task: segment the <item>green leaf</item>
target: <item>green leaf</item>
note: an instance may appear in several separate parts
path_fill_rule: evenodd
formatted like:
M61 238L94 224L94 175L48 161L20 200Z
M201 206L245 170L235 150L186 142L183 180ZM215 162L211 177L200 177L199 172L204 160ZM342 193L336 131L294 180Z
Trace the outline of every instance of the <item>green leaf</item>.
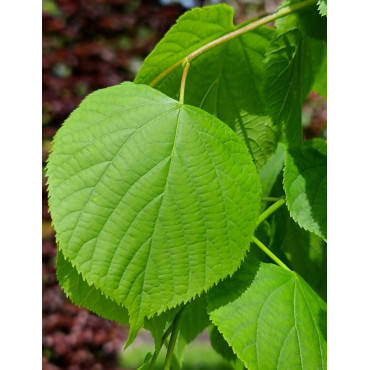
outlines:
M279 132L267 115L265 107L262 86L260 82L263 78L264 71L263 64L265 53L275 33L273 29L262 27L206 52L191 62L185 90L185 102L191 105L199 107L214 115L230 126L246 143L259 169L275 150L279 136ZM203 45L227 33L234 31L237 27L233 25L233 9L223 4L215 6L195 9L184 14L165 36L145 61L134 82L150 84L154 77ZM154 87L174 98L178 98L182 71L181 62L173 69L171 73L158 82Z
M209 329L210 341L212 346L215 351L228 361L232 362L236 361L237 357L234 353L232 349L219 331L216 326L212 325L210 325Z
M249 257L242 265L238 272L215 287L208 293L209 301L208 308L212 322L216 325L226 340L249 370L260 369L266 370L283 369L326 369L326 305L299 275L275 265L262 263Z
M319 237L314 234L303 229L290 217L289 212L286 207L282 207L274 214L271 221L273 232L269 249L291 268L305 279L306 282L319 294L322 299L326 300L327 282L326 274L327 274L327 253L326 243Z
M90 285L94 284L103 294L125 306L129 310L131 330L128 344L133 340L145 317L151 317L190 300L235 271L239 266L249 246L259 213L260 183L256 169L245 145L228 126L202 110L182 104L147 86L125 82L120 85L100 90L88 96L64 124L55 137L47 168L51 213L59 247L63 254Z
M319 9L319 13L320 11L321 16L327 16L327 0L318 0L318 4L317 2Z
M67 259L65 259L61 250L58 250L57 257L57 278L60 285L68 298L75 304L86 308L104 318L124 324L128 324L129 321L128 312L126 308L112 300L108 298L92 285L89 285L82 277Z
M326 41L327 37L327 17L323 17L320 10L320 2L325 3L324 5L326 6L326 0L319 0L317 4L313 4L304 8L297 12L281 18L277 20L275 24L278 29L285 28L288 23L292 22L296 22L297 26L302 30L304 34L313 38ZM303 1L301 0L285 0L278 8L283 8L289 6L295 5Z
M224 35L233 29L233 9L225 4L220 4L216 6L201 8L195 8L187 12L178 18L175 25L168 31L163 39L158 43L154 49L145 60L135 79L135 83L139 83L149 84L159 75L165 70L180 62L179 66L181 67L181 60L193 51L215 39Z
M284 187L286 195L287 206L293 219L303 228L312 232L321 237L326 241L327 233L327 168L326 141L322 139L315 139L304 142L302 149L287 150L284 171Z
M285 139L290 147L298 147L302 141L302 129L301 106L307 95L310 91L319 71L326 52L326 43L323 41L319 41L303 35L302 31L297 27L297 23L293 18L289 21L280 25L281 30L272 43L267 53L265 63L265 73L264 86L266 97L266 101L271 118L276 125L280 126L284 134Z

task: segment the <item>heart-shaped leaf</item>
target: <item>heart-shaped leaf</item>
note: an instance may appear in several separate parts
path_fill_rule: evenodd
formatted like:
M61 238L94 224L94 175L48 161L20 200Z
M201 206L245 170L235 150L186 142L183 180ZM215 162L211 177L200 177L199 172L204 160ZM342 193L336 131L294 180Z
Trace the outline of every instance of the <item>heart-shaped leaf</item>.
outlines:
M235 271L239 266L248 248L258 217L261 186L257 172L247 148L238 136L226 125L211 115L197 108L183 105L149 86L127 83L97 91L86 98L57 133L48 165L50 208L59 247L64 256L89 284L93 285L105 295L127 308L129 312L131 328L129 343L143 324L145 317L151 317L190 300Z

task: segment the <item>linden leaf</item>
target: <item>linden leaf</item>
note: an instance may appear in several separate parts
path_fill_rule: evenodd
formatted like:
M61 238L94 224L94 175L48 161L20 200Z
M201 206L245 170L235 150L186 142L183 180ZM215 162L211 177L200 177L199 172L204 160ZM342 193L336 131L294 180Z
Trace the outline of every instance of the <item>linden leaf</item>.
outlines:
M47 169L50 200L50 208L59 248L84 279L111 299L125 306L129 310L131 330L128 344L133 340L144 320L190 300L208 289L220 280L235 272L249 247L258 216L261 186L255 166L245 144L228 126L211 115L197 108L181 104L149 86L126 83L100 90L88 96L66 121L55 137Z
M236 274L219 284L208 293L209 300L208 309L211 320L217 327L227 342L249 370L302 369L326 369L326 305L301 277L294 272L288 271L277 265L262 263L249 257Z

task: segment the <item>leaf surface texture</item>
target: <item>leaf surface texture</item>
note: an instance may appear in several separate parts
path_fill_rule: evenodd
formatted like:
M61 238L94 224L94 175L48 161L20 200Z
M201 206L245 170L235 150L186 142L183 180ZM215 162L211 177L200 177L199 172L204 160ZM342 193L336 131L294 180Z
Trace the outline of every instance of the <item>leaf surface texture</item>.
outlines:
M94 285L109 298L127 307L130 317L131 332L129 342L133 339L144 320L190 300L233 272L238 268L249 245L258 217L261 186L254 164L246 146L229 127L211 115L194 107L183 105L149 86L126 83L98 91L88 96L57 133L48 165L48 183L50 195L50 207L59 247L64 256L89 284Z
M226 123L244 140L250 151L258 168L262 166L274 151L279 137L279 132L267 115L264 102L262 83L264 70L263 63L266 51L275 32L272 28L263 27L256 30L240 36L235 39L208 51L191 62L185 89L185 102L203 109L219 118ZM233 31L237 28L233 23L233 10L224 4L192 10L184 14L170 30L147 58L137 76L135 82L148 84L164 70L207 43ZM171 97L178 98L182 71L181 62L172 72L156 83L154 87Z
M216 325L226 340L248 369L274 370L279 369L326 369L326 305L299 275L272 264L267 264L248 258L237 273L221 283L209 292L209 301L208 308L212 322Z

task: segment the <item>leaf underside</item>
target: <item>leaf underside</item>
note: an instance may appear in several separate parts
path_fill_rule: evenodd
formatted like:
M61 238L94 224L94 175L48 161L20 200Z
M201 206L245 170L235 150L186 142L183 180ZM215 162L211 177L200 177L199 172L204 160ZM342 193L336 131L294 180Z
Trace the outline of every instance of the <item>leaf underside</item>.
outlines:
M65 257L89 285L93 285L109 298L126 307L129 311L131 330L129 342L133 340L145 317L151 317L190 300L236 270L249 246L259 212L260 182L254 165L246 146L230 128L209 114L191 106L183 105L148 86L126 83L98 91L88 96L57 133L47 168L51 212L59 248Z
M92 285L89 285L76 270L69 261L64 258L62 251L58 250L57 257L57 278L60 285L68 298L75 304L86 308L104 318L124 324L128 324L129 322L128 310L114 301L108 298Z
M242 265L238 272L215 287L208 294L209 299L208 310L212 321L218 328L228 343L249 370L259 369L263 370L286 369L326 369L326 305L307 284L300 276L275 265L258 262L250 257Z

